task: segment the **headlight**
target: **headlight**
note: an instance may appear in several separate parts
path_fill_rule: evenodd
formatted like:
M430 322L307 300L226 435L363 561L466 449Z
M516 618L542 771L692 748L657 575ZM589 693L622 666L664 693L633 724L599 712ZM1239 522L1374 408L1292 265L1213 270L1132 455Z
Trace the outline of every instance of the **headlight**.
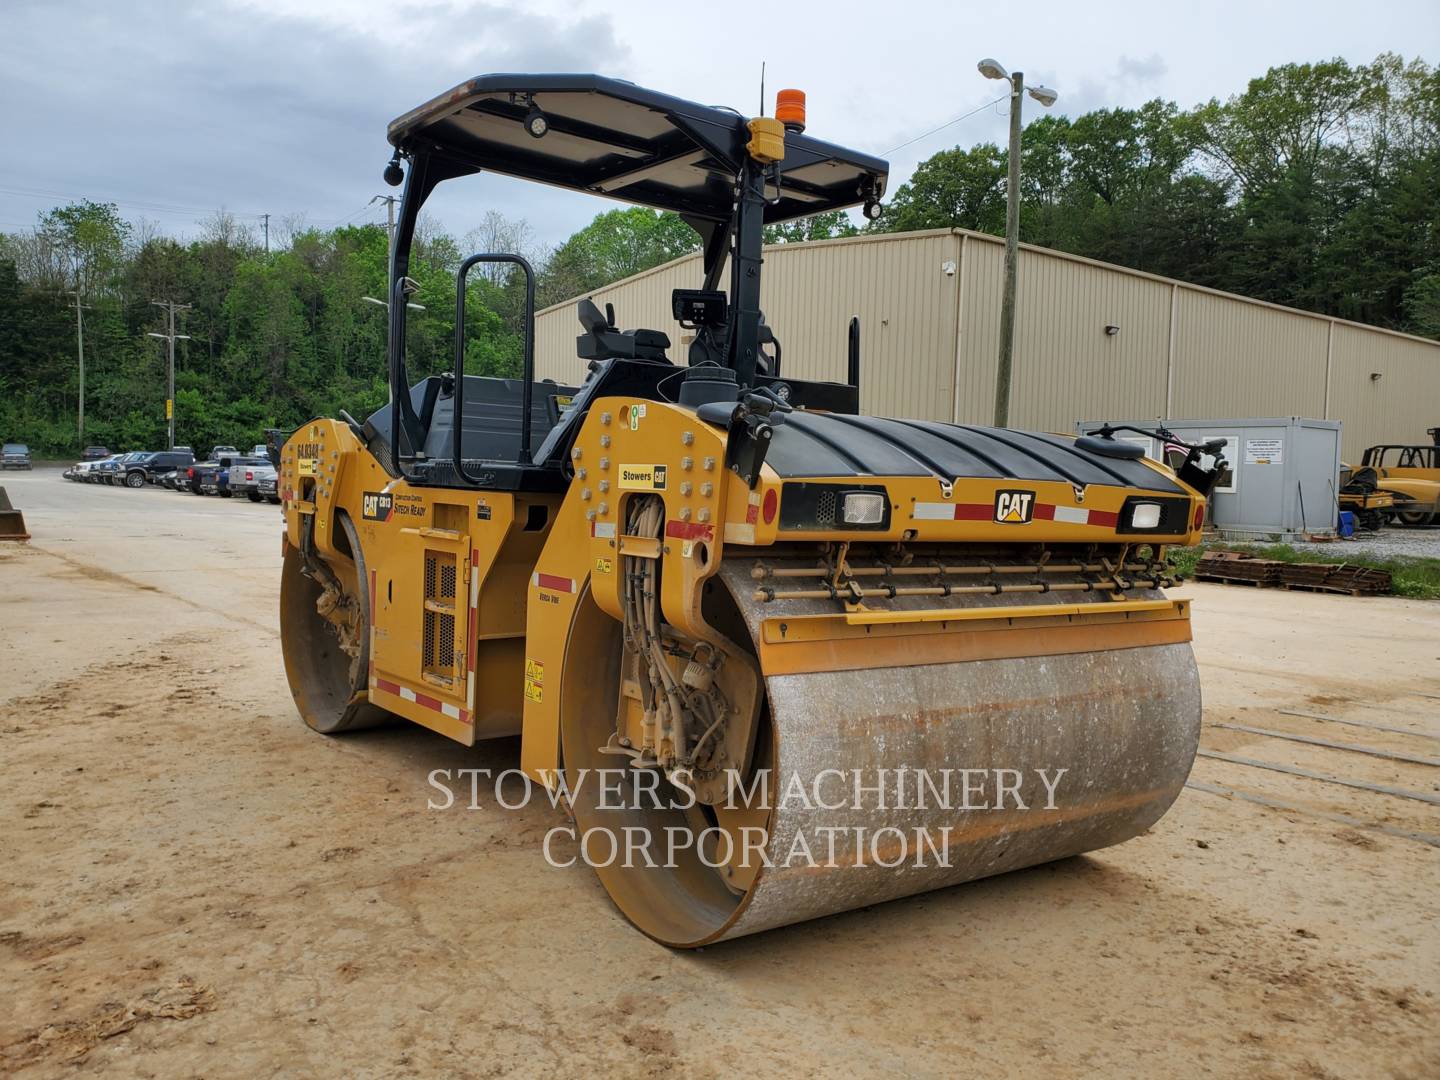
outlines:
M874 525L883 522L886 496L878 493L852 492L844 496L842 514L845 524L862 525Z
M1162 512L1162 507L1159 503L1144 502L1132 504L1130 525L1133 529L1140 530L1154 529L1159 526Z

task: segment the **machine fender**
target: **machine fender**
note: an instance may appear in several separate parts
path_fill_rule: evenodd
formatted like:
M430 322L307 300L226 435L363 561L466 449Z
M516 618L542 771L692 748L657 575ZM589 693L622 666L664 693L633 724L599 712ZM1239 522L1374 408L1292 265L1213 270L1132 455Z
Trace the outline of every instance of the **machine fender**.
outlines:
M560 721L564 683L570 658L584 655L593 643L582 619L577 626L577 611L596 611L591 594L591 547L578 490L572 488L561 507L526 589L526 652L524 670L519 674L524 681L521 769L532 779L545 785L547 773L552 783L560 762ZM605 621L614 623L609 615L600 614Z

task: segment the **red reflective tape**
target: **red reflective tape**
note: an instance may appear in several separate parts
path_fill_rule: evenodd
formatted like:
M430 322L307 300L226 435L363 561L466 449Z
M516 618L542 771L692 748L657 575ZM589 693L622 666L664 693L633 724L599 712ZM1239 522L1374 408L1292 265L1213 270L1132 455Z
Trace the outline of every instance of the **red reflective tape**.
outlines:
M1036 504L1033 514L1033 520L1053 520L1056 507L1052 504Z
M399 685L384 679L376 678L376 688L397 697L400 696L400 689Z
M540 588L554 591L570 593L574 591L574 583L572 579L547 574L539 571L536 575L535 584Z
M442 711L442 703L437 699L415 691L415 703L422 706L438 712Z
M994 520L994 504L960 504L956 503L954 511L954 520Z
M713 537L713 525L707 524L671 520L667 522L665 531L667 536L684 540L695 540L700 539L710 541Z
M1108 527L1113 527L1117 525L1120 513L1100 510L1090 509L1088 524L1093 526Z
M746 524L754 524L758 521L759 513L759 506L752 504L747 507L745 520Z

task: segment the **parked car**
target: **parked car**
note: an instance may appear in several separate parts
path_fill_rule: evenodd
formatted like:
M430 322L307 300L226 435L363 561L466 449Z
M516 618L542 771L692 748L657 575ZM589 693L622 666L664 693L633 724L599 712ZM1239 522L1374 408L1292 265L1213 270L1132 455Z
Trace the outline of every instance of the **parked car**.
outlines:
M210 461L198 462L188 471L189 489L193 494L206 494L204 489L208 473L219 469L219 464L212 460Z
M231 492L236 495L246 495L251 501L258 502L262 499L257 490L260 479L267 475L274 475L275 471L268 458L263 455L232 459L228 481Z
M237 447L226 445L214 446L208 460L214 461L218 461L223 457L231 457L238 456L240 452Z
M82 453L82 461L89 462L101 460L112 456L112 452L106 446L96 446L85 447Z
M183 451L178 450L172 451L164 451L141 454L124 465L124 484L135 489L141 487L146 483L153 483L159 474L183 467L187 467L193 463L193 455L187 450Z
M228 472L232 458L226 457L217 462L208 462L196 468L196 485L200 493L206 495L219 495L227 498L232 496L228 484Z
M94 477L100 482L113 485L118 479L123 482L125 471L129 464L146 456L145 452L134 451L123 454L116 455L97 464Z
M171 470L160 475L156 480L157 484L169 490L180 491L188 491L190 485L189 466Z
M89 462L88 466L80 478L85 482L90 483L100 482L101 478L109 468L114 467L122 455L116 454L101 459Z
M281 500L278 491L278 477L273 468L258 481L257 490L259 497L273 504L279 504Z
M32 469L31 456L28 446L22 443L4 443L0 450L0 468L7 469L21 469L28 470Z

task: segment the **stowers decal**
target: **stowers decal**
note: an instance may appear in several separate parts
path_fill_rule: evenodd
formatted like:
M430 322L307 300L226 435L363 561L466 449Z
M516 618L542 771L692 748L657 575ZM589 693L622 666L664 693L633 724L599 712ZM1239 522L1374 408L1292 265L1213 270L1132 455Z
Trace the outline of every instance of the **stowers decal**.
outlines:
M620 464L619 488L623 490L638 490L647 491L662 490L666 489L667 465Z
M364 492L362 498L362 515L364 519L383 522L391 520L394 510L394 499L392 494L381 492Z
M1032 521L1035 504L1035 492L1028 490L1011 490L997 490L994 505L994 521L998 523L1028 523Z

